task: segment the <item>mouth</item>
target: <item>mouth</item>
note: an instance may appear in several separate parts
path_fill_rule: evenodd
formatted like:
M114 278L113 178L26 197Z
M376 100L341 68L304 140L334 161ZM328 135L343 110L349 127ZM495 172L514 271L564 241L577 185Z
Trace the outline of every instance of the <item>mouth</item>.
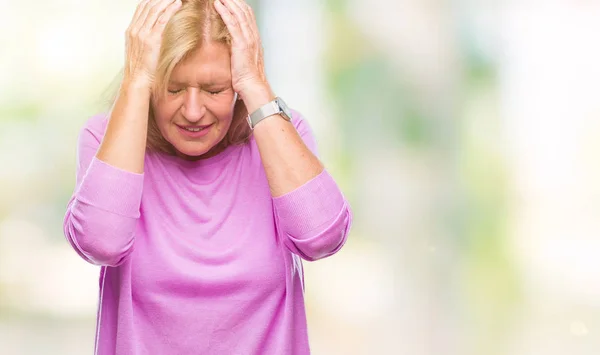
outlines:
M195 137L200 136L201 136L207 133L209 128L213 125L211 124L207 125L197 126L187 126L177 125L178 129L183 133L189 136Z
M198 132L204 128L200 127L181 127L184 129L191 132Z

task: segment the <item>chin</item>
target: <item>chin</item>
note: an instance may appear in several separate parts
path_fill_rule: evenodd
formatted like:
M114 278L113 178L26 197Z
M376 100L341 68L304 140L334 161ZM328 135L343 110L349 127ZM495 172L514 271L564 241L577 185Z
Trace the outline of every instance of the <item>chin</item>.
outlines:
M199 144L194 144L174 145L175 148L180 155L186 156L192 158L199 158L207 153L211 150L212 146L208 146L203 144Z
M225 138L226 134L218 134L222 132L211 131L208 134L201 138L192 140L180 136L179 132L170 132L169 139L167 139L175 149L178 156L187 160L196 160L210 157L210 156L218 154L223 148L219 143Z
M176 151L178 156L186 160L198 160L211 157L218 154L222 151L224 147L220 144L221 140L217 140L209 142L177 142L178 144L172 144Z

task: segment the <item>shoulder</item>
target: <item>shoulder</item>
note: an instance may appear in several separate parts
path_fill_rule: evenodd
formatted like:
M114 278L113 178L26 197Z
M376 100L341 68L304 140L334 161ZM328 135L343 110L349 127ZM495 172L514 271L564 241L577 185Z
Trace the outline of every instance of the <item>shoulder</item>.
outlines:
M311 132L311 128L308 122L302 114L298 111L294 109L290 109L292 115L291 120L293 124L297 131L301 133L306 131Z
M99 143L102 139L105 133L108 121L108 113L97 113L86 120L80 130L80 139L88 141L96 141Z
M293 109L291 109L292 116L291 120L296 130L306 145L311 151L313 154L318 155L318 151L316 139L313 130L308 122L300 112Z
M314 155L318 154L317 146L314 133L307 119L303 115L300 111L290 108L291 114L291 122L298 133L304 142ZM256 143L253 134L250 139L250 146L252 151L258 152Z

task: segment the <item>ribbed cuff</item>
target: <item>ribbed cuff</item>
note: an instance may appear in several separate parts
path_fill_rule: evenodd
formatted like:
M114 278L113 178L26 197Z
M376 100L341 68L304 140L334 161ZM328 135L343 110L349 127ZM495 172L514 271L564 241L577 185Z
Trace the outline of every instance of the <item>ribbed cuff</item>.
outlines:
M336 218L344 207L344 198L339 188L334 180L325 169L319 175L298 188L282 196L273 199L274 207L278 217L278 221L281 229L298 239L311 238L311 232L325 228Z
M79 190L76 195L77 199L81 202L119 215L132 218L138 218L140 214L139 210L140 206L143 187L144 174L139 174L123 170L108 164L94 157L91 162L85 175Z

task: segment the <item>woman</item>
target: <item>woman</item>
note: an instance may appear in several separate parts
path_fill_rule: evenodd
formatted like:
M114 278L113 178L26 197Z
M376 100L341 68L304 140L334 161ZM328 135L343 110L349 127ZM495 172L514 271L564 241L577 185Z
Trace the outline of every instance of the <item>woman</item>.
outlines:
M309 354L303 293L302 259L313 261L332 255L344 245L351 222L351 211L339 188L315 155L315 142L308 125L297 112L288 110L281 99L275 97L265 77L260 40L253 11L243 0L144 0L139 4L127 32L126 59L123 79L110 114L91 117L79 137L76 188L65 215L64 233L74 249L87 261L101 266L99 310L97 324L96 354Z

